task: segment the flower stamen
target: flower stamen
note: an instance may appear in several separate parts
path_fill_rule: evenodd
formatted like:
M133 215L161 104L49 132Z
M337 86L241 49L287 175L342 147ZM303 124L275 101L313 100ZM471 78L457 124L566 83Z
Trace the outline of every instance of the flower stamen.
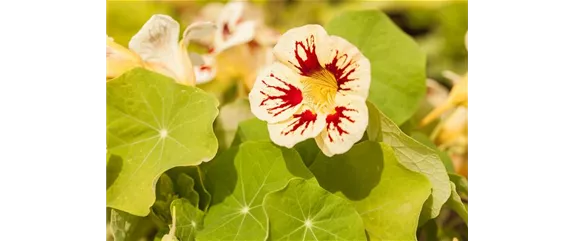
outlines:
M325 69L320 69L309 74L309 77L305 77L302 79L303 89L302 89L304 98L307 105L312 106L318 111L323 113L327 113L332 108L338 88L337 80L335 78L332 73L331 73Z

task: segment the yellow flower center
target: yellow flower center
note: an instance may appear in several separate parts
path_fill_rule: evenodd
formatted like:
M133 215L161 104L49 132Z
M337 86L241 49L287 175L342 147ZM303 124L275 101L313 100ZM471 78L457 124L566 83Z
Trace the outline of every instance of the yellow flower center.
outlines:
M338 88L337 81L333 74L325 69L321 69L321 70L313 72L309 77L304 77L301 81L303 85L303 95L305 103L309 106L313 107L317 112L327 113L332 110L334 104L335 98Z

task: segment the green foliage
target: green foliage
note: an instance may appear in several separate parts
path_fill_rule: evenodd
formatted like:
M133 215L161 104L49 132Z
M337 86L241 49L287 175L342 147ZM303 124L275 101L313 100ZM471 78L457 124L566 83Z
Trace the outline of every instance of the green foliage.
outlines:
M285 148L280 148L268 142L253 142L249 141L228 150L213 161L206 174L206 182L207 190L213 195L212 204L204 220L205 229L199 233L198 240L224 240L231 239L246 240L263 239L266 234L266 219L262 206L263 197L270 192L285 186L290 179L297 177L309 178L312 176L296 152Z
M217 108L218 102L210 95L197 88L177 84L172 79L156 73L137 68L107 83L107 150L113 155L120 156L112 163L108 162L108 173L116 179L109 180L107 191L107 206L140 216L146 216L149 212L149 208L154 202L154 184L162 173L173 167L195 165L211 160L215 155L217 148L217 142L212 126L214 120L218 112Z
M338 193L352 202L357 211L361 216L371 239L382 240L416 240L415 236L419 217L423 205L431 193L431 185L424 175L406 169L399 163L392 148L385 144L370 141L366 141L356 145L347 153L329 158L321 154L310 168L315 175L321 186L333 193Z
M253 118L247 99L237 97L237 90L230 89L225 93L209 93L203 90L228 89L218 81L197 87L182 86L165 76L142 69L135 69L107 83L107 145L106 166L107 205L110 209L110 229L116 241L145 239L190 241L195 240L378 240L395 241L451 239L456 236L452 227L445 228L444 212L455 218L455 223L468 225L468 184L466 178L455 174L452 162L448 155L438 149L428 136L433 127L417 128L418 121L431 108L425 100L426 56L416 42L379 10L343 12L325 26L329 34L343 37L358 47L371 63L372 79L368 101L369 123L364 137L346 153L328 157L321 152L313 138L300 142L290 149L278 146L271 142L266 122ZM123 46L153 13L173 13L177 7L153 3L114 3L108 5L109 35ZM302 25L336 11L321 10L332 3L322 2L298 11L289 3L268 2L261 5L281 7L290 11L275 16L280 23L284 14L311 13L304 18L282 24L292 25L299 21ZM453 33L446 42L455 46L442 51L458 58L463 57L460 35L467 29L453 23L442 27L434 35ZM409 24L423 29L432 18L427 9L410 12ZM445 14L439 22L458 21L466 15L451 7L440 11ZM118 10L133 7L133 16L121 15ZM226 96L224 104L219 110L217 97ZM179 3L180 5L204 4L209 1ZM381 2L366 5L385 5Z
M266 196L263 204L265 211L269 218L269 234L268 239L273 240L366 240L363 224L361 218L352 205L342 198L332 194L319 187L316 183L297 178L290 181L284 189L271 193Z
M368 99L398 125L402 124L414 114L425 92L425 56L414 40L407 35L400 29L385 15L378 11L363 11L347 12L331 20L326 26L328 33L342 37L353 43L371 62L371 85Z
M383 142L391 146L396 154L398 162L410 170L424 174L428 179L432 185L432 194L425 204L419 222L422 224L428 220L438 216L442 207L449 197L451 193L448 176L445 167L436 152L413 139L401 131L399 127L395 124L373 105L372 103L368 102L369 112L369 125L367 128L367 133L369 140Z

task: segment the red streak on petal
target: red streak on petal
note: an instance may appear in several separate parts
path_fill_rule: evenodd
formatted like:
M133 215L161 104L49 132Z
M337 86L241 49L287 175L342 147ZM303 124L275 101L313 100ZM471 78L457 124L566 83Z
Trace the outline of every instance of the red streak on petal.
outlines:
M298 129L304 125L304 126L300 133L302 135L307 128L308 128L309 124L313 123L316 121L317 115L311 111L310 110L306 110L299 114L294 114L293 116L296 120L287 126L292 128L287 131L282 131L282 133L280 134L287 135L293 133Z
M305 39L306 45L301 41L295 41L295 49L294 51L295 57L298 63L296 64L289 61L292 64L298 69L301 75L307 76L311 76L311 74L322 69L322 67L319 62L316 53L315 37L312 35ZM306 59L304 60L302 56L299 55L299 46L303 49Z
M222 36L224 41L228 39L231 34L230 27L229 29L229 25L227 22L223 24L223 30L222 28L223 33L222 34L224 35Z
M279 100L283 103L274 107L266 109L270 115L273 111L279 110L273 115L275 116L279 115L286 110L295 106L299 104L303 99L302 93L299 89L292 85L282 80L276 76L272 73L269 75L287 86L287 88L277 87L279 86L274 86L267 84L264 80L263 83L268 87L284 93L276 96L272 96L262 91L259 92L268 98L263 99L259 106L263 106L268 100Z
M340 136L344 134L349 134L348 132L341 127L340 126L341 121L342 123L342 119L346 119L352 123L356 122L353 120L348 116L344 114L344 111L356 111L355 109L351 109L341 106L337 106L335 109L335 113L328 115L327 114L326 121L327 125L328 135L330 142L333 142L333 139L330 133L330 129L331 125L337 130Z
M204 65L199 67L200 71L211 71L212 68L210 66Z
M349 75L356 71L356 67L351 67L355 62L351 60L340 68L336 66L341 59L341 63L345 63L348 59L348 54L339 55L339 51L336 49L336 54L330 63L325 64L325 68L334 75L337 81L338 86L338 90L350 90L350 88L342 88L341 86L348 82L356 80L356 78L350 79Z
M209 47L208 49L208 53L211 54L213 54L215 52L215 48L213 47Z

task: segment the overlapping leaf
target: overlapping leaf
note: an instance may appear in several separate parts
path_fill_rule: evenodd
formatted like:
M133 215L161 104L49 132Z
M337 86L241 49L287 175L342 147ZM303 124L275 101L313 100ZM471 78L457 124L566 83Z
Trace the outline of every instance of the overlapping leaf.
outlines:
M337 193L351 201L362 218L371 240L416 240L416 233L420 212L431 191L431 185L424 175L409 170L399 164L391 147L383 143L365 141L354 146L349 152L329 158L321 154L310 168L322 187L333 193Z
M194 205L188 200L183 198L181 199L177 199L172 202L170 206L170 210L175 210L175 216L176 220L175 225L175 236L181 241L194 241L198 230L202 229L204 213Z
M370 91L368 99L389 116L391 120L400 125L411 117L417 109L420 101L425 93L425 68L426 62L424 54L415 41L394 24L385 14L375 10L359 11L347 12L331 20L325 27L329 34L342 37L355 45L369 60L371 64L371 80Z
M197 240L262 240L266 237L267 221L262 205L263 197L268 193L284 187L288 181L296 177L310 178L312 175L305 166L296 151L279 147L269 142L254 142L248 141L231 148L215 159L206 172L206 187L212 195L212 204L204 220L204 229L198 232Z
M312 240L316 241L323 240L366 240L363 223L360 216L355 210L352 205L343 198L334 195L323 189L314 182L297 178L292 180L284 189L268 194L266 197L263 205L269 218L269 235L268 240Z
M390 146L394 151L397 158L398 162L410 170L420 173L426 176L432 185L432 191L431 196L427 201L421 214L420 223L424 223L429 219L437 217L442 207L451 195L449 180L445 167L436 152L413 139L402 132L397 125L389 119L372 104L368 101L369 113L369 125L367 128L367 133L369 140L382 142Z
M171 79L159 74L138 68L128 72L114 80L107 82L107 147L109 152L122 158L121 169L117 177L107 188L107 206L122 210L142 217L149 213L149 207L154 203L154 184L162 173L171 168L178 166L197 165L213 158L217 149L217 142L212 126L218 112L217 107L217 99L197 88L177 84Z

